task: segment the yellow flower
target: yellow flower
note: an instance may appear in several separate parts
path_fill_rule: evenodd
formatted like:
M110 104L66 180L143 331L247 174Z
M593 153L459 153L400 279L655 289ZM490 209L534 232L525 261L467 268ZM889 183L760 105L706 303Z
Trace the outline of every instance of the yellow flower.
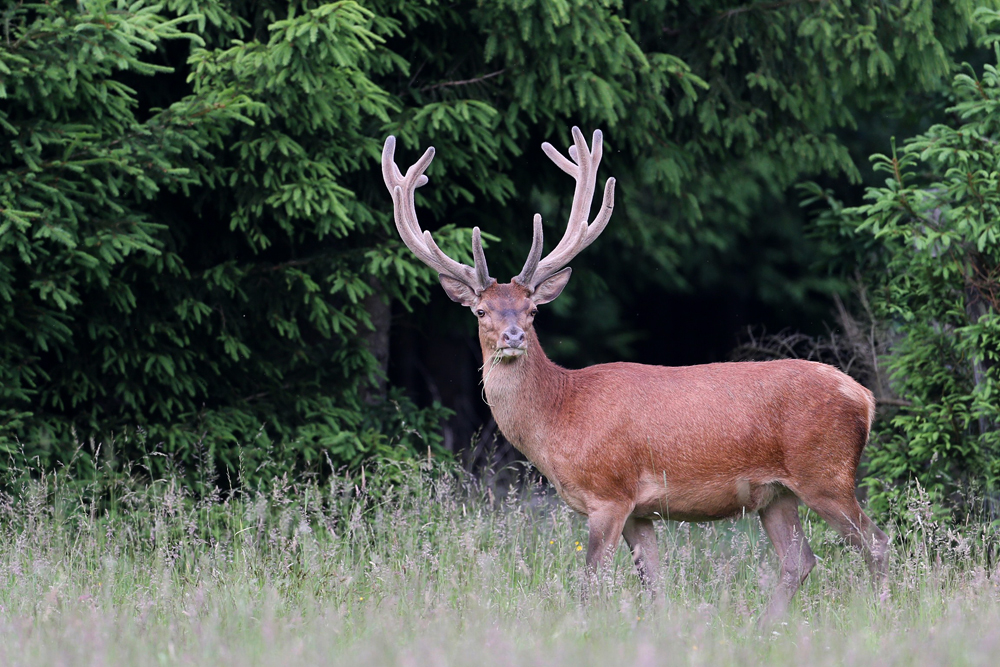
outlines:
M580 551L584 548L578 544L577 542L576 551Z
M554 544L554 540L550 540L550 544Z

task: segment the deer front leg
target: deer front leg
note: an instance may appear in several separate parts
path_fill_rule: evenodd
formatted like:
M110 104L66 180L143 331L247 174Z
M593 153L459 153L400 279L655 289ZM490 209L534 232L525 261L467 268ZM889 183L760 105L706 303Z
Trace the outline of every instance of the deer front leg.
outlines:
M805 538L798 513L798 498L792 495L783 495L759 512L762 525L775 548L779 562L779 573L780 579L765 613L758 621L758 627L766 627L781 619L785 614L792 598L816 563L816 559Z
M631 509L614 506L604 506L588 515L589 538L586 562L587 562L588 579L589 583L596 583L597 577L605 567L609 559L614 553Z

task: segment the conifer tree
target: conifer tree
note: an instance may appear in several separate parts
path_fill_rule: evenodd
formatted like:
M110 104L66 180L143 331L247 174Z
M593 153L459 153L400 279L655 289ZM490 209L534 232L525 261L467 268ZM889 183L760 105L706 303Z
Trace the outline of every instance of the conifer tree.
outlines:
M95 438L127 459L161 447L182 463L204 460L252 472L265 460L287 465L318 465L324 451L338 466L377 452L435 445L434 410L420 412L395 391L383 400L364 402L358 388L379 370L359 334L370 320L363 303L378 279L394 297L410 298L421 286L369 207L360 204L344 183L379 150L378 135L398 106L367 74L402 67L398 58L375 47L394 25L355 3L329 3L275 17L274 7L241 16L219 2L175 2L170 7L106 0L79 3L21 4L11 9L2 60L2 151L0 252L4 254L0 276L3 445L48 464L72 458L74 439ZM171 70L156 63L171 41L187 41L189 91L162 77ZM176 98L161 109L142 104L164 82Z
M93 438L130 460L159 447L181 462L210 461L221 470L259 471L265 462L296 466L352 465L375 453L395 455L439 446L440 405L419 411L398 389L383 386L389 301L403 311L426 298L436 278L406 252L396 235L377 165L381 141L392 132L404 151L435 145L439 153L417 202L441 246L455 258L468 258L470 226L478 223L494 240L490 258L502 269L524 259L533 207L543 209L549 239L558 235L568 194L563 179L529 151L543 139L561 143L571 123L607 130L610 168L622 181L623 198L605 244L582 261L602 264L601 277L581 278L581 288L608 296L635 293L635 280L673 287L725 278L695 275L711 259L758 275L775 300L830 286L809 276L789 281L782 264L804 265L809 253L738 259L753 224L794 240L802 225L786 215L767 216L796 180L816 173L858 175L839 131L853 126L859 112L937 88L971 33L972 2L904 4L669 2L554 0L439 3L294 0L168 0L162 3L84 0L8 5L0 56L0 445L48 464L73 459L77 442ZM555 310L584 332L590 324L569 297Z
M940 503L957 491L962 498L971 487L994 492L1000 476L1000 224L1000 41L993 37L995 64L986 64L981 74L969 65L953 79L951 122L934 125L886 154L871 156L876 170L885 175L885 186L867 188L867 204L838 212L842 228L863 248L867 266L865 276L877 314L889 329L894 342L884 362L891 386L905 402L882 432L870 453L870 487L874 502L883 509L904 483L915 480ZM986 25L1000 23L1000 13L982 9L978 18Z

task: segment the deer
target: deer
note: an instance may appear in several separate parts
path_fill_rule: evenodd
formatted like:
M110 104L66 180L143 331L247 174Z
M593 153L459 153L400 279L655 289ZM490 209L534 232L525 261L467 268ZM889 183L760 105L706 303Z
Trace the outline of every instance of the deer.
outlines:
M539 307L556 299L570 280L570 261L604 232L614 208L615 178L607 178L600 212L589 222L603 146L602 131L595 131L589 148L579 127L573 127L569 159L546 141L542 151L576 183L567 227L556 247L543 258L542 215L534 214L532 244L521 272L503 285L489 274L478 226L472 230L473 267L450 258L418 223L413 193L429 181L425 173L435 154L432 146L403 175L395 162L395 136L385 139L381 164L384 182L392 197L395 226L403 242L417 258L438 273L439 282L450 299L471 309L478 321L484 394L500 432L545 476L568 506L588 519L586 565L590 574L603 570L623 536L642 584L650 588L658 581L660 565L654 520L702 522L736 518L756 511L780 563L779 581L758 623L767 626L785 615L791 600L817 562L803 532L798 506L801 502L837 530L848 545L862 551L876 587L885 586L889 539L861 509L855 493L856 472L877 408L872 392L833 366L799 359L721 363L676 367L620 362L567 370L547 358L533 326Z

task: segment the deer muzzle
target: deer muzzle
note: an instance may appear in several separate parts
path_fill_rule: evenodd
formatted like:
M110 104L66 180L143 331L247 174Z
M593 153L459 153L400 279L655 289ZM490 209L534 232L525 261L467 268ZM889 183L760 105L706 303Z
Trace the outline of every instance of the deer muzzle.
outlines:
M522 354L526 351L526 341L525 332L520 327L514 326L509 326L501 335L497 349L504 356L518 356Z

